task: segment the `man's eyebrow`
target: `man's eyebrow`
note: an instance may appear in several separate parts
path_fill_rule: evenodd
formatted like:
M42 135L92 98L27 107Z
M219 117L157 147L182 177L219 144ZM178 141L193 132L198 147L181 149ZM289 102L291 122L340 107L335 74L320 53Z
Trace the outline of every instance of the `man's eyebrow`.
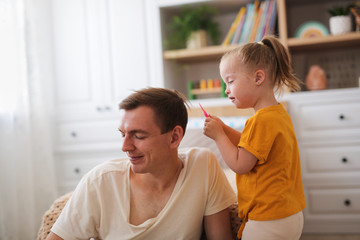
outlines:
M146 131L141 129L134 129L130 131L129 130L128 134L134 134L139 133L144 134L148 134L150 133ZM118 129L119 131L124 134L124 133L119 127Z

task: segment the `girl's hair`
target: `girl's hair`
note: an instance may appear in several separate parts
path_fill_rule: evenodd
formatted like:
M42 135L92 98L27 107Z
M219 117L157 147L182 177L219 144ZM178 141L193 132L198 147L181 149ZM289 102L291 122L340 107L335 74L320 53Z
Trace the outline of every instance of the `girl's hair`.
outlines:
M222 58L221 57L221 62L226 58L230 56L235 56L242 63L254 68L261 68L266 70L274 81L275 91L280 91L284 85L292 91L297 91L301 89L300 84L302 84L301 80L296 77L293 72L290 55L287 49L281 43L278 39L272 36L265 36L261 42L256 42L248 43L244 45L234 49L224 54Z
M155 114L156 122L160 128L162 133L166 133L172 130L175 126L180 125L183 129L184 134L185 134L187 122L188 122L187 103L186 97L182 94L175 90L171 90L163 88L153 88L149 87L151 88L146 88L136 91L123 100L119 105L120 109L128 110L132 110L138 107L143 106L147 106L153 109Z

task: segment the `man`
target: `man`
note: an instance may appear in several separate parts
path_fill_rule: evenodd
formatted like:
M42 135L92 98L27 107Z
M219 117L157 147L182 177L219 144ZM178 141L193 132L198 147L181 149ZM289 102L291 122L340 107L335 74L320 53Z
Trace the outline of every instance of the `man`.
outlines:
M123 137L122 150L128 154L127 161L121 160L114 160L99 165L83 177L52 229L47 239L87 239L91 238L100 239L200 239L203 225L208 239L232 239L228 207L236 201L235 194L218 164L215 156L208 150L196 148L185 150L179 153L178 148L186 129L187 121L187 111L184 98L176 92L160 88L147 88L134 93L120 103L120 112L121 116L119 130Z

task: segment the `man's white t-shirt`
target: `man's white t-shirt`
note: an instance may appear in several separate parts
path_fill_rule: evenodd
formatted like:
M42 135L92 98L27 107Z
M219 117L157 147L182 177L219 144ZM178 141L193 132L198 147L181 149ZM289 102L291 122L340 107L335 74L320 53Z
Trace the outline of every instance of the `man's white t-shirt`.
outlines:
M209 150L201 148L191 148L180 151L179 157L183 160L184 167L179 176L170 199L157 217L149 219L139 225L133 225L129 223L130 207L130 194L129 181L130 161L114 160L103 163L95 168L83 177L66 206L50 231L67 240L74 239L154 239L158 240L181 239L201 239L203 217L214 214L225 209L237 200L234 192L218 163L216 158Z

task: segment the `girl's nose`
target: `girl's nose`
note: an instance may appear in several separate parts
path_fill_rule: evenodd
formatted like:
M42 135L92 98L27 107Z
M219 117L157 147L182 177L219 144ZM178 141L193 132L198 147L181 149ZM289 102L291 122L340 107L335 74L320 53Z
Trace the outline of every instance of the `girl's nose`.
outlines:
M226 95L229 95L230 91L228 88L229 87L226 87L225 92Z

